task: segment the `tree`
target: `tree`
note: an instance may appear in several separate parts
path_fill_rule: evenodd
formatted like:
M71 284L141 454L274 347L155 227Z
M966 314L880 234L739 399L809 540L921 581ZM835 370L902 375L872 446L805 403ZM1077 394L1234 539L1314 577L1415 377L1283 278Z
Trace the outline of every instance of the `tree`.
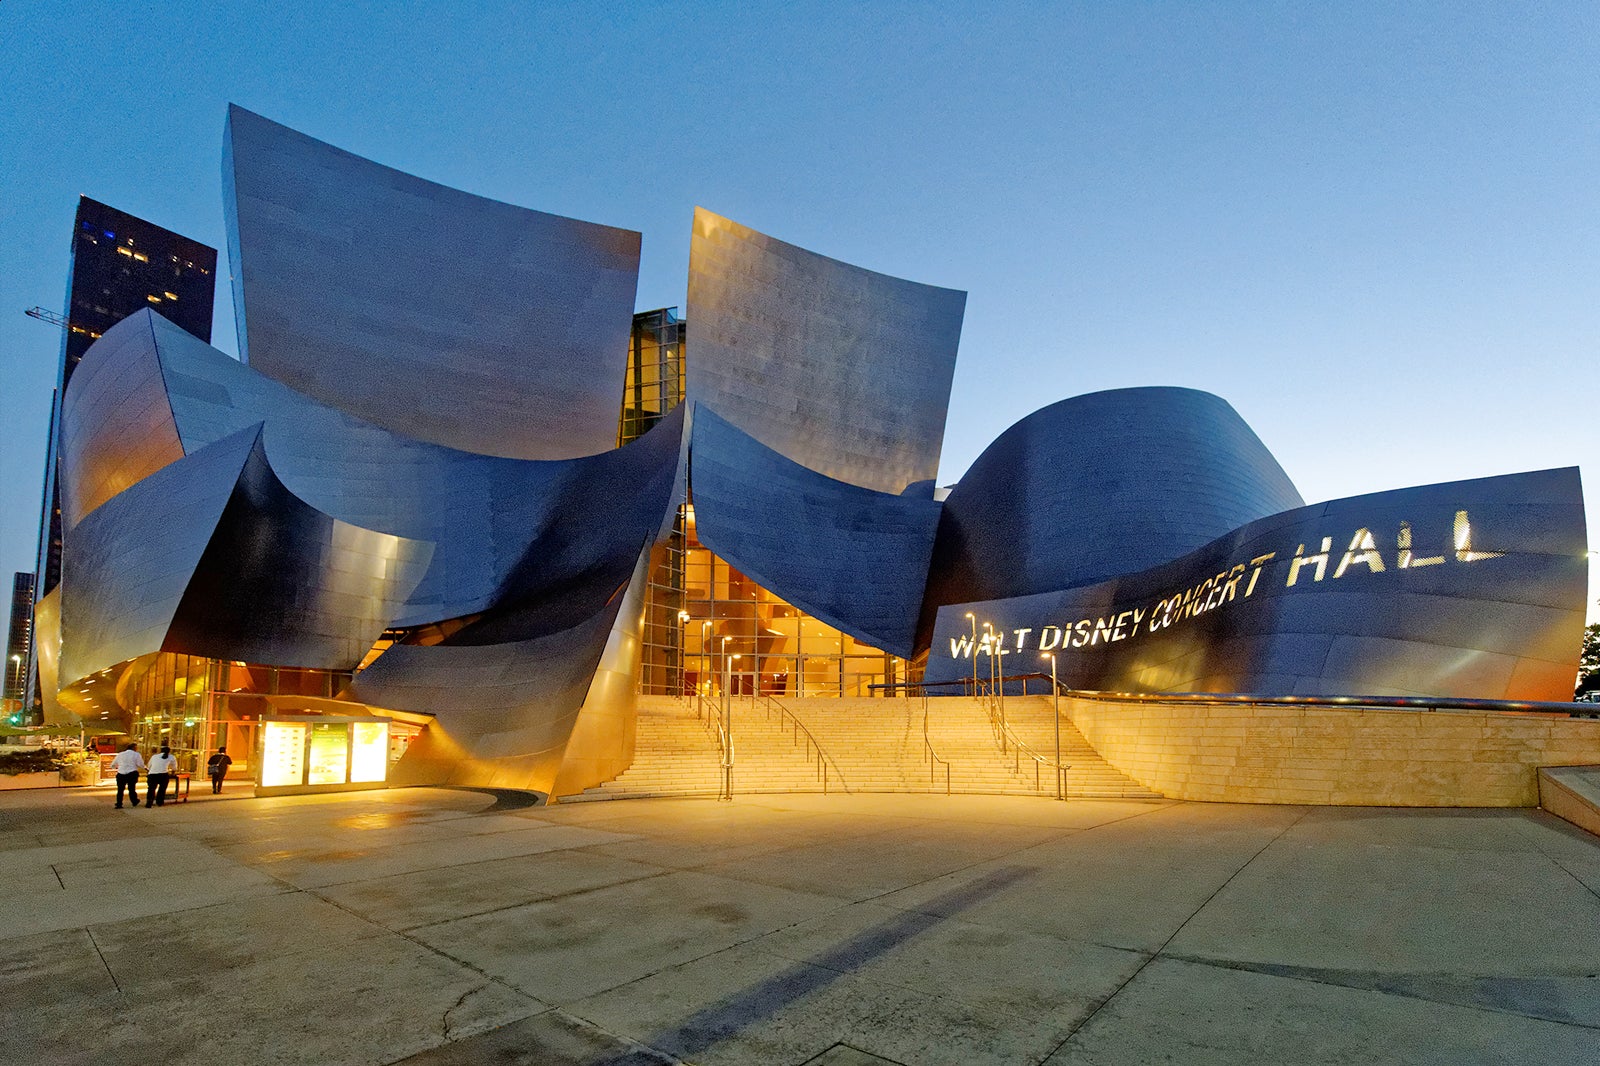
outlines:
M1575 691L1575 695L1580 697L1589 692L1600 692L1600 623L1586 625L1579 664L1579 674Z

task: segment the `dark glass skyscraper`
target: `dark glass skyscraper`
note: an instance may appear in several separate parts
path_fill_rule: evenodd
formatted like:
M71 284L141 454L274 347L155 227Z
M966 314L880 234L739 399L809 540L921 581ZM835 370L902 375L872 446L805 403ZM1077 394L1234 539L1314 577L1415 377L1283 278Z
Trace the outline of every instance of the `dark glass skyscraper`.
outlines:
M109 327L147 306L193 335L210 342L217 250L87 197L80 197L74 229L66 313L68 321L53 408L45 481L46 508L41 526L41 544L36 595L42 599L59 583L61 538L59 496L56 484L57 429L61 399L83 354Z
M42 498L40 537L33 600L43 599L60 584L62 533L58 464L61 400L83 353L111 326L140 310L150 308L207 343L211 338L217 250L87 197L80 197L74 225L66 310L67 324L52 406ZM29 656L28 675L36 678L34 663ZM36 684L26 686L36 693Z
M18 572L14 576L14 584L10 613L8 639L5 651L4 682L0 697L8 701L22 699L24 691L24 680L30 653L34 574Z

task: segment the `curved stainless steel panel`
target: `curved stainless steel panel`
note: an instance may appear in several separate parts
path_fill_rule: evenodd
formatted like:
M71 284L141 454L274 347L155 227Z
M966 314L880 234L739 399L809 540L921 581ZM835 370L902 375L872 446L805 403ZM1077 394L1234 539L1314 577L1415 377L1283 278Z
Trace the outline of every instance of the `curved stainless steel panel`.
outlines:
M1248 522L1303 505L1303 499L1272 455L1227 402L1208 393L1183 388L1153 387L1113 390L1071 398L1041 409L1013 425L981 454L944 501L923 616L923 634L931 628L934 609L945 604L1007 598L1087 584L1173 560Z
M393 646L357 676L350 691L353 698L370 705L433 714L436 720L416 739L390 774L390 784L435 784L524 789L548 795L554 787L569 743L624 597L619 594L604 609L571 629L526 641L478 646Z
M1253 522L1171 563L1089 586L1022 597L940 607L925 676L932 681L959 681L973 674L970 613L1001 631L1004 673L1049 672L1041 652L1055 650L1062 684L1103 691L1416 696L1564 701L1570 699L1583 626L1587 582L1586 533L1580 481L1576 467L1397 490L1304 507ZM988 675L989 659L979 658L978 674Z
M691 433L690 462L698 537L707 547L762 585L811 615L863 641L903 657L911 656L920 604L941 506L932 500L880 493L824 477L768 448L703 406L696 406Z
M258 440L191 576L161 649L230 660L333 670L352 670L401 610L428 567L435 547L430 543L362 528L320 512L294 496L275 475Z
M114 325L88 349L62 402L62 522L68 529L102 503L185 454L168 399L155 346L154 323L159 321L172 330L179 329L151 310L144 310Z
M191 578L258 440L259 427L249 427L165 467L109 500L64 533L64 562L60 606L61 645L58 666L58 687L143 654L160 650Z
M108 501L67 532L66 551L71 566L62 584L60 682L64 684L157 649L298 667L351 669L391 621L428 566L432 545L352 526L315 510L289 492L273 474L261 447L259 428L249 428L166 467Z
M274 471L292 493L318 510L356 526L436 544L433 563L394 624L407 627L504 608L501 629L482 638L492 643L512 638L510 612L523 611L515 640L567 627L596 610L629 575L641 541L656 532L671 509L683 428L683 411L673 411L641 439L600 455L565 461L525 461L482 456L409 440L308 399L150 314L151 331L175 424L185 448L191 452L246 427L264 423L263 444ZM92 349L86 367L99 357Z
M616 415L637 284L640 234L507 205L429 182L356 156L232 105L227 124L224 185L241 352L248 364L319 401L415 439L485 454L528 459L561 459L597 453L614 447Z
M917 494L930 499L937 472L966 294L894 278L805 251L696 207L691 248L687 306L689 359L687 397L711 408L757 440L803 466L834 479L897 495L914 486Z

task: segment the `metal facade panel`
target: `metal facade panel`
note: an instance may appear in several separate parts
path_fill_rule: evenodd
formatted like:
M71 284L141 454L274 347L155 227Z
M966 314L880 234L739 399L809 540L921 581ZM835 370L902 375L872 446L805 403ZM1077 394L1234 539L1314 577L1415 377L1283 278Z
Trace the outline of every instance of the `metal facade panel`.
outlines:
M252 426L167 466L102 505L65 533L60 609L61 645L58 671L59 687L140 655L161 650L177 608L256 443L258 431Z
M1175 559L1248 522L1303 505L1303 499L1272 455L1227 402L1206 392L1154 386L1107 391L1071 398L1041 409L1013 425L982 453L944 501L923 618L926 635L935 609L944 604L1006 598L1088 584Z
M957 681L972 675L972 623L990 622L1003 636L1001 661L1005 674L1049 671L1041 652L1054 649L1063 685L1104 691L1416 696L1562 701L1571 697L1587 591L1587 542L1579 472L1566 468L1384 492L1300 508L1246 525L1176 561L1093 585L1021 597L940 607L927 669L928 680ZM989 661L980 655L977 673L987 676Z
M602 610L572 629L526 641L476 646L394 646L355 678L351 697L369 705L432 714L436 720L414 743L390 774L391 784L430 784L525 789L548 795L552 791L623 599L620 594Z
M912 486L924 498L931 498L943 437L966 294L878 274L789 245L699 208L695 209L687 303L689 338L688 398L711 408L760 442L817 473L861 487L898 495Z
M106 503L69 531L66 544L70 566L62 586L62 651L59 675L64 684L141 655L161 650L280 665L329 669L352 669L393 618L428 566L432 545L352 526L315 510L289 492L273 474L260 445L259 429L254 426L168 466Z
M321 512L294 496L273 473L258 440L191 576L162 646L164 650L224 659L331 670L352 670L397 615L428 568L434 545L358 527Z
M810 614L866 643L909 658L941 505L931 500L886 494L827 478L768 448L703 406L696 406L691 434L690 465L698 537L707 547L762 585Z
M417 625L520 605L525 611L519 638L570 626L602 605L630 573L641 540L654 535L673 506L683 424L683 411L673 411L641 439L599 455L564 461L523 461L484 456L413 441L306 398L157 319L154 331L169 399L184 446L191 451L246 426L264 423L263 444L274 471L292 493L319 511L357 526L436 544L433 562L395 624ZM564 603L544 593L562 589L570 594ZM546 611L537 617L527 613L542 598Z
M597 453L613 447L619 384L623 375L637 282L640 234L517 207L437 185L350 154L235 106L229 109L224 181L241 352L249 365L328 405L410 437L482 454L529 459L561 459Z
M61 447L62 465L62 521L68 529L107 500L184 455L162 377L156 349L154 323L160 321L169 330L179 329L147 308L115 324L86 351L62 404Z

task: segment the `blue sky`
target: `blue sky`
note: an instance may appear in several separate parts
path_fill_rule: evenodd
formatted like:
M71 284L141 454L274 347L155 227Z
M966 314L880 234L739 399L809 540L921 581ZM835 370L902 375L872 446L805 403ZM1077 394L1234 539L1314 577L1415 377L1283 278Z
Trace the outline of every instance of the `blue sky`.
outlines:
M1589 527L1600 530L1600 425L1594 400L1600 312L1600 4L684 3L679 4L182 2L7 4L0 8L0 100L0 396L0 572L31 569L47 413L60 337L21 310L62 307L73 209L81 192L223 249L219 148L229 100L369 158L473 192L644 233L640 308L683 303L691 210L696 203L785 240L877 270L970 292L940 480L953 482L996 434L1029 411L1066 396L1111 387L1169 383L1213 390L1240 410L1311 501L1443 480L1578 463L1589 478ZM214 344L236 352L231 301L219 291Z

